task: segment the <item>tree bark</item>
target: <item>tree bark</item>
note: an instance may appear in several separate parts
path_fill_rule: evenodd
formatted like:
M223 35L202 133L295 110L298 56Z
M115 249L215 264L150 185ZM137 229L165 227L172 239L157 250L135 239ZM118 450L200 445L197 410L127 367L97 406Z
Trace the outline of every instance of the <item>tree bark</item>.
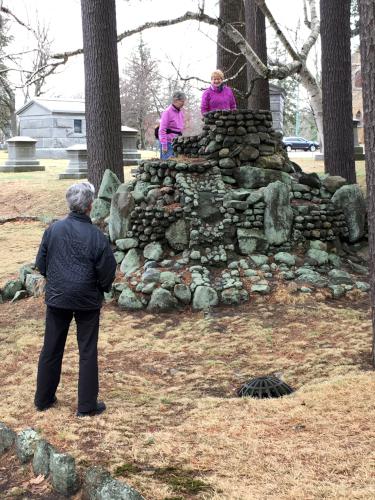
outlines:
M247 92L247 62L245 57L237 47L233 40L219 29L217 43L217 67L223 71L226 79L236 76L227 83L231 86L235 94L238 108L247 109L247 100L245 96ZM228 23L232 23L241 34L245 37L244 12L243 0L220 0L219 9L219 18Z
M374 126L375 120L375 25L374 0L359 0L360 24L360 43L362 74L363 105L364 113L365 139L366 163L366 175L368 206L369 253L370 259L370 273L373 335L372 348L372 364L375 369L375 130Z
M267 45L266 40L265 17L263 13L257 6L255 0L244 0L245 12L246 39L255 52L263 63L267 66ZM270 110L270 104L269 83L268 79L262 79L249 62L247 65L247 75L248 85L251 89L251 93L248 99L248 105L249 109L259 109Z
M351 36L350 21L350 0L320 0L322 60L322 81L323 115L325 171L332 175L340 175L352 183L356 183L352 113L351 64L350 40Z
M85 78L85 105L88 160L88 179L98 191L105 169L110 169L116 174L122 183L124 179L123 172L121 128L121 117L118 62L115 0L81 0Z

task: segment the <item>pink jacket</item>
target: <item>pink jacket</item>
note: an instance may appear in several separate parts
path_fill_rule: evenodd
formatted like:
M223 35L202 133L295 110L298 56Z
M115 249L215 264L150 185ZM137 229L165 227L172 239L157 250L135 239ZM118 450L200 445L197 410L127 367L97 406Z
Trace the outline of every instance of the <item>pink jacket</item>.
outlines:
M236 109L236 100L230 87L224 86L220 89L211 85L211 86L204 91L202 96L201 105L201 110L202 114L210 111Z
M172 141L177 135L176 133L167 133L167 129L172 130L178 132L182 132L184 125L184 115L183 111L176 108L171 103L162 114L159 130L159 140L162 145L166 145L167 143L171 143Z

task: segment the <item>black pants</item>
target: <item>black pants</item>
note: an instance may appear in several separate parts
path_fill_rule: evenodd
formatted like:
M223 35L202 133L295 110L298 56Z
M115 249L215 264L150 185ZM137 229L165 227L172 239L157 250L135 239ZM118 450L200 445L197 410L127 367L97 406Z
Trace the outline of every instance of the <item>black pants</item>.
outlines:
M97 348L99 325L100 309L85 311L77 311L61 309L47 306L44 344L39 359L35 403L37 407L44 407L49 405L54 399L60 379L62 362L67 335L73 315L77 325L77 338L79 350L78 410L79 412L87 412L96 408L97 398L99 389L98 374Z

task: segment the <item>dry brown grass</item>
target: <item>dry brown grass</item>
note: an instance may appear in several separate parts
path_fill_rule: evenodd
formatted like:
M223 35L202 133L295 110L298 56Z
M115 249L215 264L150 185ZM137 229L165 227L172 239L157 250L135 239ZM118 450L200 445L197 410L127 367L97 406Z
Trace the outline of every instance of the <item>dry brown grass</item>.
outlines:
M287 287L280 287L272 297L255 299L241 307L214 310L208 317L198 313L156 316L145 313L123 313L111 303L103 308L99 346L101 394L109 409L100 417L82 420L76 418L77 351L73 326L67 345L57 407L44 413L34 412L33 399L37 361L43 338L45 306L42 299L28 299L18 303L0 305L0 371L1 391L0 420L18 430L31 426L37 429L55 446L74 455L79 465L100 464L142 492L147 500L194 498L222 500L278 499L374 499L375 385L370 366L371 327L368 297L362 293L337 302L327 301L323 294L297 295ZM4 279L18 270L20 264L35 255L43 225L36 223L0 224L3 258L0 264L0 276ZM261 401L236 398L236 389L249 377L275 372L299 391L291 396L277 400ZM42 176L38 182L24 180L18 198L30 197L30 215L45 214L47 205L40 209ZM57 211L65 189L60 181L45 183L44 197L51 193L51 203ZM5 187L9 195L19 184L11 180ZM9 206L12 217L18 213ZM7 464L0 461L0 472Z

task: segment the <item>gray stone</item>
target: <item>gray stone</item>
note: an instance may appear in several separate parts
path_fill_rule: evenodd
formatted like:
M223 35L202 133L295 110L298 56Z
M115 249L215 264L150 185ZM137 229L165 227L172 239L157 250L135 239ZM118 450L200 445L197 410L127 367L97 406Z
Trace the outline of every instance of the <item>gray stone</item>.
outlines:
M263 189L260 189L252 191L246 199L249 205L253 205L257 203L262 200L264 199Z
M334 285L353 285L354 280L353 279L351 275L347 272L342 270L336 269L331 269L333 270L329 271L328 276L330 283Z
M242 161L251 161L256 160L259 156L259 151L257 148L247 144L245 144L242 149L239 155L239 159Z
M145 272L143 273L142 277L142 281L145 283L158 283L160 280L160 271L157 270L153 268L147 268Z
M270 287L268 284L256 283L251 286L251 292L263 295L269 294L270 292Z
M110 202L113 196L116 192L121 183L116 175L110 169L106 169L104 173L100 187L98 193L98 198L102 198Z
M95 220L104 220L110 213L110 209L111 205L110 201L100 198L96 198L94 201L90 215L91 218Z
M311 240L309 245L311 249L314 249L324 251L326 252L327 250L327 243L319 240Z
M358 185L354 184L355 185L345 185L336 191L331 200L337 207L341 208L344 214L349 233L349 241L354 242L360 239L364 235L366 214L366 203L362 191Z
M268 248L268 242L263 232L257 229L237 228L237 237L239 246L239 250L242 255L250 255L256 252L265 252Z
M136 248L138 245L138 240L134 238L122 238L124 239L119 239L115 241L116 247L120 250L128 250L132 248Z
M21 290L17 292L16 293L11 301L13 303L28 297L28 292L25 290Z
M125 237L128 230L129 230L130 218L130 214L134 207L135 203L131 189L133 185L131 182L126 184L122 184L112 198L110 210L110 214L108 226L108 229L111 241L115 241Z
M344 178L340 176L331 176L329 175L322 179L322 184L327 191L331 193L335 193L338 189L347 184L347 180Z
M324 265L328 263L328 253L322 250L314 249L315 248L310 248L306 254L309 262L310 263L314 265Z
M156 288L157 285L158 284L150 282L152 283L147 283L143 285L142 286L142 293L149 295L151 295L155 288Z
M25 264L20 268L19 275L19 279L24 287L26 279L27 274L32 274L34 271L34 265L32 264Z
M191 301L191 292L189 286L184 284L176 284L174 287L174 294L177 298L178 300L184 304L189 304Z
M219 166L222 168L232 168L236 166L236 164L234 160L230 158L224 158L219 160Z
M163 249L160 243L158 242L153 242L148 244L144 247L143 254L145 258L150 260L159 261L162 259L163 253Z
M328 288L330 289L332 296L332 298L336 299L340 298L345 295L346 291L344 287L340 285L329 285Z
M23 289L23 285L21 281L22 280L10 280L6 282L2 291L2 295L3 299L8 300L12 300L17 292Z
M326 287L327 283L327 279L321 275L317 272L310 269L308 269L304 268L304 272L300 273L296 270L296 275L298 272L298 277L296 278L296 282L301 283L305 283L305 282L318 288Z
M273 245L279 245L287 241L290 237L293 220L293 212L289 200L289 187L282 182L278 181L270 184L264 189L264 198L266 205L264 216L264 227L265 235L269 243Z
M360 281L356 281L355 284L356 288L357 288L363 292L369 292L370 290L370 285L368 283Z
M48 442L41 438L36 444L32 465L33 469L35 475L40 476L38 475L48 476L49 472L50 455L53 450L52 446Z
M52 485L57 492L63 495L68 496L72 495L78 491L79 487L79 478L76 470L74 458L68 454L58 453L54 451L51 451L50 456L50 463L49 465Z
M162 287L163 286L167 288L173 288L175 284L179 281L179 277L174 272L170 271L162 271L160 274L160 283L162 283Z
M242 166L234 169L234 176L239 186L246 189L251 189L263 187L268 185L276 181L280 181L285 184L289 186L291 185L291 177L286 173L278 170L258 168L259 167Z
M16 452L17 456L21 463L25 463L29 461L33 457L35 449L37 442L40 438L39 434L33 429L29 428L24 430L17 434L16 439Z
M313 290L312 289L308 287L303 286L298 289L303 293L312 293Z
M121 263L125 256L125 252L121 251L115 251L114 254L113 254L117 264L121 264Z
M292 171L292 168L286 163L285 162L283 157L279 154L272 154L274 155L266 156L262 156L257 159L255 163L257 167L267 169L282 170L290 172Z
M269 259L268 258L266 255L251 255L250 258L251 262L257 267L259 267L263 265L268 264Z
M136 249L133 248L128 251L123 260L120 267L120 271L124 273L126 277L128 277L134 272L141 267L140 254L140 252Z
M169 311L175 308L178 303L171 293L171 292L163 288L156 288L152 293L150 301L147 307L147 310L153 312L164 312Z
M113 479L109 481L106 481L102 486L98 488L97 492L97 496L92 498L96 498L99 500L142 500L145 498L130 486L122 482L117 481Z
M337 268L341 267L341 258L336 254L334 254L330 253L329 255L328 253L328 258L329 262L333 267Z
M221 295L220 300L222 304L227 305L238 305L242 303L247 301L249 299L249 295L247 291L243 289L232 288L228 288L222 291Z
M295 256L289 253L285 252L278 252L274 257L276 263L280 264L284 264L288 266L294 266L296 261Z
M193 300L193 304L192 306L194 310L205 310L210 309L210 307L218 305L218 296L216 290L208 286L200 286L196 287L194 294Z
M12 447L15 441L16 437L16 433L14 432L10 429L4 424L0 422L0 454L4 453L7 450Z
M44 292L45 288L45 279L42 275L35 273L31 274L26 275L25 287L29 295L36 297L37 297L41 296Z
M258 276L257 271L256 271L252 269L247 269L244 271L244 275L247 277L251 277Z
M118 302L119 307L125 310L139 310L143 309L143 305L142 303L135 293L129 288L124 288L119 297Z
M187 223L184 219L179 219L179 220L171 224L164 234L169 244L173 249L177 251L181 251L187 248L189 240L189 228Z

